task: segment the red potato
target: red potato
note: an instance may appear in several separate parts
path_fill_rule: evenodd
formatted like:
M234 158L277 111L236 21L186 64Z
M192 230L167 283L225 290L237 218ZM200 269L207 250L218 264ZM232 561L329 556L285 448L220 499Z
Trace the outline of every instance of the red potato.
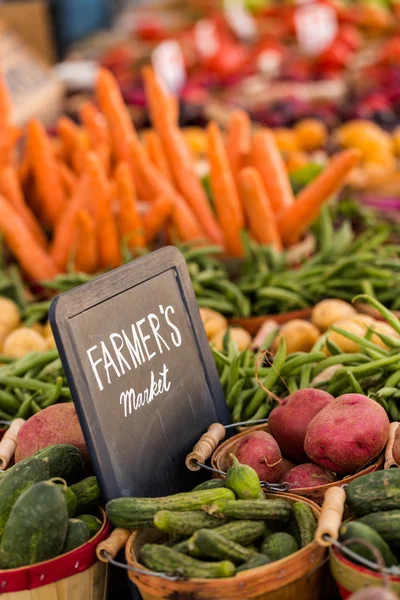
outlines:
M398 426L395 435L393 444L392 451L393 458L397 465L400 466L400 426Z
M14 461L18 462L32 455L39 450L48 446L56 444L70 444L76 446L81 452L86 462L89 458L88 453L82 430L76 412L74 404L71 402L51 406L35 414L24 423L19 432L17 438L17 447Z
M287 473L293 469L296 465L292 462L285 458L282 459L281 468L281 472L279 482L281 482L285 481L285 477Z
M280 450L277 443L271 435L263 431L255 431L243 437L240 442L236 450L235 455L241 464L245 464L250 466L255 470L262 481L273 483L278 481L281 473L282 457Z
M311 422L307 430L304 446L306 453L312 461L329 470L339 474L352 474L361 468L378 454L385 446L388 439L390 426L388 417L384 409L376 402L361 394L346 394L339 397L318 413Z
M311 488L332 483L336 480L334 474L312 463L305 463L295 467L289 471L283 480L281 476L281 482L289 483L290 489Z
M316 389L306 388L298 391L290 395L283 401L281 405L273 409L269 415L268 424L270 432L277 442L284 456L298 464L307 461L307 456L304 450L304 441L309 423L316 415L320 411L329 404L334 401L334 397L326 392Z

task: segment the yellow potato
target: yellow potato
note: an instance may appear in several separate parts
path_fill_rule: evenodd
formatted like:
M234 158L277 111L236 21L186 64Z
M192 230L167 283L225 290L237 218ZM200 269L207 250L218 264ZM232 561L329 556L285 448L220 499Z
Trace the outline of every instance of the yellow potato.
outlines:
M47 350L47 344L45 338L33 329L27 328L19 328L8 335L5 340L3 346L3 354L10 356L20 358L31 352L38 351L43 351Z
M287 354L301 351L306 352L310 351L320 336L320 331L311 323L307 321L298 319L295 319L283 325L280 329L272 345L272 351L275 352L278 350L280 344L281 338L285 339Z
M312 310L311 320L314 325L323 332L329 329L330 326L340 320L351 318L357 314L356 310L348 303L342 300L336 299L325 299L318 303Z
M221 314L211 309L205 308L200 308L200 313L202 320L207 336L209 340L216 335L219 331L227 329L228 325L227 319Z
M16 303L11 300L7 298L1 297L0 300L0 328L6 329L10 332L19 326L21 318L19 309Z
M393 338L400 338L399 334L387 323L382 321L375 321L373 326L373 330ZM375 344L384 349L388 349L388 347L381 339L377 334L372 334L371 341Z
M358 324L367 328L371 327L372 326L376 323L376 320L372 317L368 315L359 313L361 314L359 314L355 315L351 320Z
M345 353L355 353L359 352L359 345L351 340L336 332L331 330L327 334L327 338L333 342ZM346 319L333 323L337 327L355 334L361 337L365 337L365 327L357 323L350 319Z
M239 351L244 350L249 347L252 341L251 335L247 331L242 328L238 327L229 327L230 335L231 339L237 344ZM214 335L210 341L211 344L215 346L215 349L222 350L223 346L223 340L226 333L227 329L218 331L217 335Z

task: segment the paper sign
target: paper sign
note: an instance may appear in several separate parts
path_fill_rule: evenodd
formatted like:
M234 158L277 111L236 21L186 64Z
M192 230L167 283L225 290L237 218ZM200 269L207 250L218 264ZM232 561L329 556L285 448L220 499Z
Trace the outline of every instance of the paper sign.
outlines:
M205 58L209 58L216 55L219 51L220 45L215 23L213 21L206 19L202 19L197 22L194 28L195 44L197 50L200 55Z
M168 40L159 44L152 54L152 64L158 76L171 94L179 94L186 81L186 72L182 52L179 43L175 40Z
M52 302L50 320L95 471L105 500L123 496L162 496L189 490L206 477L204 471L194 475L185 468L185 458L210 424L217 421L227 424L230 418L213 358L202 323L186 263L181 253L176 248L168 247L143 257L60 296Z
M245 6L244 0L224 0L224 13L227 21L234 33L243 41L253 41L257 36L257 27L256 22L249 10Z
M298 43L304 53L312 55L317 55L324 51L333 41L337 35L338 27L337 16L335 11L331 6L314 3L308 3L296 9L295 16L295 26Z

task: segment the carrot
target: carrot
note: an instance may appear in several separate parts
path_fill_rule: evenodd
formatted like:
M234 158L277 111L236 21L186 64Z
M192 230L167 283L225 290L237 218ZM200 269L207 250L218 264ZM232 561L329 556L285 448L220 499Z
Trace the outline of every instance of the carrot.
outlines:
M12 103L8 87L5 80L4 76L0 73L0 130L2 134L6 131L10 123L10 119L12 110Z
M28 183L32 172L32 164L30 158L30 153L28 147L28 141L26 138L25 144L23 149L22 158L19 165L18 170L18 175L22 189L23 187L23 190Z
M158 135L155 131L149 131L145 133L144 138L145 147L147 151L149 157L154 166L162 173L166 180L172 183L172 176L162 145L161 141Z
M75 223L77 214L81 209L85 208L88 197L91 192L89 185L89 181L88 177L85 173L78 181L73 194L60 218L57 223L55 230L50 253L54 261L58 264L60 268L65 269L67 265L70 256L71 250L74 246L76 242L76 232Z
M57 125L58 134L62 143L63 147L63 155L69 164L72 165L72 159L75 151L78 146L79 148L79 141L81 129L76 123L69 118L64 116L59 119Z
M47 224L54 225L65 207L66 200L51 142L42 124L37 119L32 119L28 126L29 148L31 152L31 159L35 178L42 205L44 218Z
M252 151L252 163L259 171L274 211L277 215L292 205L294 201L292 189L282 156L277 146L274 136L270 130L263 129L254 134L253 138Z
M116 267L121 264L121 256L116 225L111 208L111 200L110 185L99 157L94 153L89 153L88 158L88 171L91 196L96 200L97 214L97 228L99 257L101 266L105 268Z
M65 192L68 197L71 196L77 184L77 177L75 173L63 162L59 162L58 165L59 174L62 181Z
M245 166L251 150L251 121L247 112L239 109L233 112L229 120L225 144L226 153L228 157L229 164L234 177L236 177L241 169Z
M143 223L145 231L146 241L149 243L153 241L173 214L174 210L174 202L168 196L159 196L151 206L148 212L143 216Z
M34 214L25 202L23 193L16 170L12 166L7 166L1 171L0 178L0 193L7 199L14 209L24 221L38 244L44 248L47 246L47 240Z
M128 164L124 162L120 162L117 166L115 173L115 178L117 186L117 196L119 204L119 229L120 237L126 239L128 243L128 247L132 250L145 246L145 240L142 220L139 213L137 205L136 191L130 170Z
M180 130L170 117L170 109L161 85L154 71L150 68L146 68L143 72L151 117L162 143L177 189L187 201L205 233L213 242L223 244L223 237L221 229L211 209L205 192L195 170L191 155Z
M98 255L96 229L94 221L87 210L81 208L76 215L77 237L77 244L75 264L76 270L85 273L92 273L96 270L98 263Z
M4 197L0 195L0 230L4 237L6 243L17 259L22 268L31 279L36 280L49 280L61 273L57 266L51 258L46 252L36 241L25 222Z
M208 153L210 165L210 181L217 215L225 237L225 246L228 252L234 256L243 256L243 246L241 238L241 231L244 226L244 218L234 179L229 167L228 161L224 146L221 132L218 126L215 122L211 122L207 129Z
M249 226L250 233L258 243L265 245L273 245L277 251L282 251L282 244L276 220L276 216L274 212L259 173L254 167L248 167L240 171L238 178L238 186L240 195Z
M287 245L292 244L299 240L303 234L318 216L322 205L327 201L341 188L345 181L348 174L359 161L360 157L360 152L356 149L347 149L333 156L327 166L320 175L299 193L294 204L278 216L278 225L284 244Z
M82 123L88 135L92 148L95 149L99 146L110 144L110 132L108 128L107 121L103 114L102 114L92 102L85 102L80 109L80 115Z

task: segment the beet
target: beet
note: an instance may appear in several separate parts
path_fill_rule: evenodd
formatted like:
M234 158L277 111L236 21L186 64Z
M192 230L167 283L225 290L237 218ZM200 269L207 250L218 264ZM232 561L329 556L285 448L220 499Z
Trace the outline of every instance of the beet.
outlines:
M312 461L329 470L341 474L350 474L354 473L375 457L385 446L388 439L390 426L388 417L384 409L375 401L361 394L345 394L335 400L319 412L310 423L307 430L304 447L307 454Z
M281 473L282 457L280 450L277 443L271 435L263 431L255 431L248 434L241 439L236 450L235 455L239 462L250 466L255 470L262 481L273 483L278 481Z
M283 480L281 476L281 482L289 483L290 489L303 488L311 488L332 483L336 480L334 474L312 463L305 463L295 467L289 471Z
M271 411L268 420L268 424L270 432L277 442L283 455L298 464L307 461L307 456L304 450L304 441L309 423L319 412L334 400L333 396L324 391L313 389L302 389L290 395L283 400L282 404Z

